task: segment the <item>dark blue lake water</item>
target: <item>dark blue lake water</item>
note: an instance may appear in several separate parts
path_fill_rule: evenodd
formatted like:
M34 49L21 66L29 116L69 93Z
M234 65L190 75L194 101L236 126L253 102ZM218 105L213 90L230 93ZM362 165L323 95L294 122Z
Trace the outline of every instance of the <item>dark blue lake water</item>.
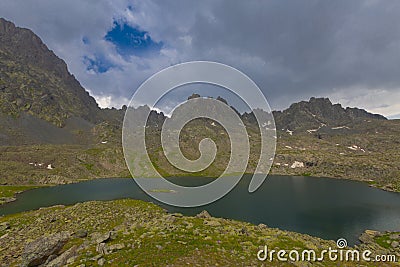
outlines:
M186 215L194 215L205 209L213 216L228 218L255 223L263 223L269 226L308 234L326 239L346 238L350 244L356 243L359 235L366 229L399 231L400 227L400 194L383 191L358 182L325 178L281 176L269 176L262 186L255 193L249 194L247 190L250 177L245 176L231 192L220 200L208 205L196 208L177 208L158 203L143 192L132 179L100 179L72 184L31 190L18 195L17 201L0 206L0 215L10 214L58 204L68 205L89 200L108 200L124 198L131 198L154 202L172 212L180 212ZM169 178L177 184L191 186L207 183L211 178L189 177Z

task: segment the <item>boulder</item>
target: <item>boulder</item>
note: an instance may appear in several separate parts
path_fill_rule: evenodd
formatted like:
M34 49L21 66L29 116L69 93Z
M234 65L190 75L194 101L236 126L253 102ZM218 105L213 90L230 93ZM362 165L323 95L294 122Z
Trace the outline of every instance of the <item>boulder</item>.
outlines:
M104 258L100 258L97 263L98 263L99 266L103 266L105 263L105 259Z
M205 210L204 210L195 216L198 218L211 218L211 215Z
M106 244L104 243L99 243L96 248L96 251L102 255L106 255L110 253L109 252Z
M207 220L205 220L204 223L205 224L212 227L220 226L221 224L218 220L214 219L209 220L211 219Z
M68 240L70 236L70 232L61 232L48 236L41 237L27 244L24 249L22 255L22 266L36 266L45 263L48 258L53 255L58 255L58 254Z
M110 240L111 236L111 232L107 232L106 234L102 234L97 232L92 234L92 238L97 244L104 243Z
M49 260L46 264L45 263L46 267L58 267L65 266L68 260L71 258L76 256L77 246L74 246L64 252L59 256L50 261Z
M380 232L379 231L371 230L367 230L369 229L365 230L365 233L373 237L374 237L380 234Z
M10 228L10 223L8 222L4 222L0 223L0 231L2 231L6 230Z
M261 222L258 226L258 228L261 230L269 228L268 227L268 226L262 223Z
M399 240L400 240L400 234L394 233L396 234L391 234L390 237L390 239Z
M83 229L78 229L74 234L75 236L80 238L84 238L86 237L88 233L87 230Z
M125 245L121 243L116 243L118 244L113 244L108 247L110 251L116 250L120 250L125 248Z

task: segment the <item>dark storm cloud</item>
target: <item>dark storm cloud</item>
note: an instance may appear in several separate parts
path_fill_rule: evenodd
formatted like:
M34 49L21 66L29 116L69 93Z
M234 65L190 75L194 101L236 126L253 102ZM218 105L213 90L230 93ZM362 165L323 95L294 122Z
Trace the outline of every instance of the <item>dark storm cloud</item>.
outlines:
M203 57L210 60L216 57L220 51L232 51L233 54L257 58L267 66L255 65L252 71L254 78L273 97L279 97L284 91L284 96L293 95L300 97L307 95L327 95L334 89L351 88L356 87L366 89L377 88L398 91L400 82L400 1L369 2L363 1L256 1L242 1L233 6L224 2L215 7L212 17L199 16L193 28L193 46ZM236 56L228 63L241 68L240 56Z
M49 47L67 61L70 69L103 105L120 105L130 97L137 86L152 74L172 64L193 60L211 60L232 65L250 76L265 93L273 108L284 108L294 101L303 100L313 96L327 96L346 105L357 106L388 115L399 114L400 107L400 1L393 0L341 1L220 1L127 1L56 1L46 0L30 1L10 0L0 2L0 15L20 25L31 28L41 36ZM146 33L154 42L164 44L156 56L122 58L117 45L106 41L103 37L112 29L115 19L122 19L132 27ZM101 57L114 67L102 73L89 71L84 58ZM91 42L82 42L83 37Z

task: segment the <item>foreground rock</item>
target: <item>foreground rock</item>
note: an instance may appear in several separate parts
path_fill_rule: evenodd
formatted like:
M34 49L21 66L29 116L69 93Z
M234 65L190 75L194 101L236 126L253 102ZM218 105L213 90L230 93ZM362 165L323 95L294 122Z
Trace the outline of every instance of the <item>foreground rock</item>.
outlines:
M74 246L72 247L63 253L59 256L54 258L55 259L50 260L50 256L47 262L45 263L46 267L58 267L65 266L71 258L75 257L77 254L77 246Z
M265 245L272 249L313 249L319 252L328 247L336 248L335 242L297 233L271 228L263 224L259 225L213 217L205 211L194 217L184 216L178 213L170 214L154 204L135 200L118 200L114 201L97 201L81 203L71 206L56 206L8 216L0 217L0 224L4 223L8 228L0 232L0 266L168 266L262 266L262 262L257 260L257 251ZM365 241L359 245L358 249L369 249L375 254L400 254L399 233L383 233L372 231L365 231ZM306 264L295 262L290 264L297 266L325 266L325 263L311 262ZM280 262L276 260L272 262L264 262L264 266L287 266L289 262ZM361 262L349 262L344 266L374 266ZM386 266L397 266L389 262ZM336 264L327 266L341 266Z
M212 216L205 210L204 210L195 216L198 218L209 218Z
M58 254L63 247L67 242L71 234L67 232L61 232L45 237L41 237L32 242L28 243L25 247L22 256L22 266L37 266L46 262L46 260L51 256L59 255Z

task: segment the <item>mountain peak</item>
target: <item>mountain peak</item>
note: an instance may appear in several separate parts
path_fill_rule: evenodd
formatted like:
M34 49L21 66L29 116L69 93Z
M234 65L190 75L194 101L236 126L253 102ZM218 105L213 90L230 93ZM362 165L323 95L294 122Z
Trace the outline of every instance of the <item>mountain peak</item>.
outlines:
M319 129L326 126L336 127L351 124L361 120L370 119L386 120L385 116L370 113L362 109L354 108L343 108L341 104L332 104L329 98L319 98L311 97L309 101L303 101L293 104L287 109L283 111L274 112L276 122L278 129L287 129L293 131L298 130L303 131Z
M329 98L321 98L311 97L309 101L308 101L309 103L324 104L332 105L332 103Z

